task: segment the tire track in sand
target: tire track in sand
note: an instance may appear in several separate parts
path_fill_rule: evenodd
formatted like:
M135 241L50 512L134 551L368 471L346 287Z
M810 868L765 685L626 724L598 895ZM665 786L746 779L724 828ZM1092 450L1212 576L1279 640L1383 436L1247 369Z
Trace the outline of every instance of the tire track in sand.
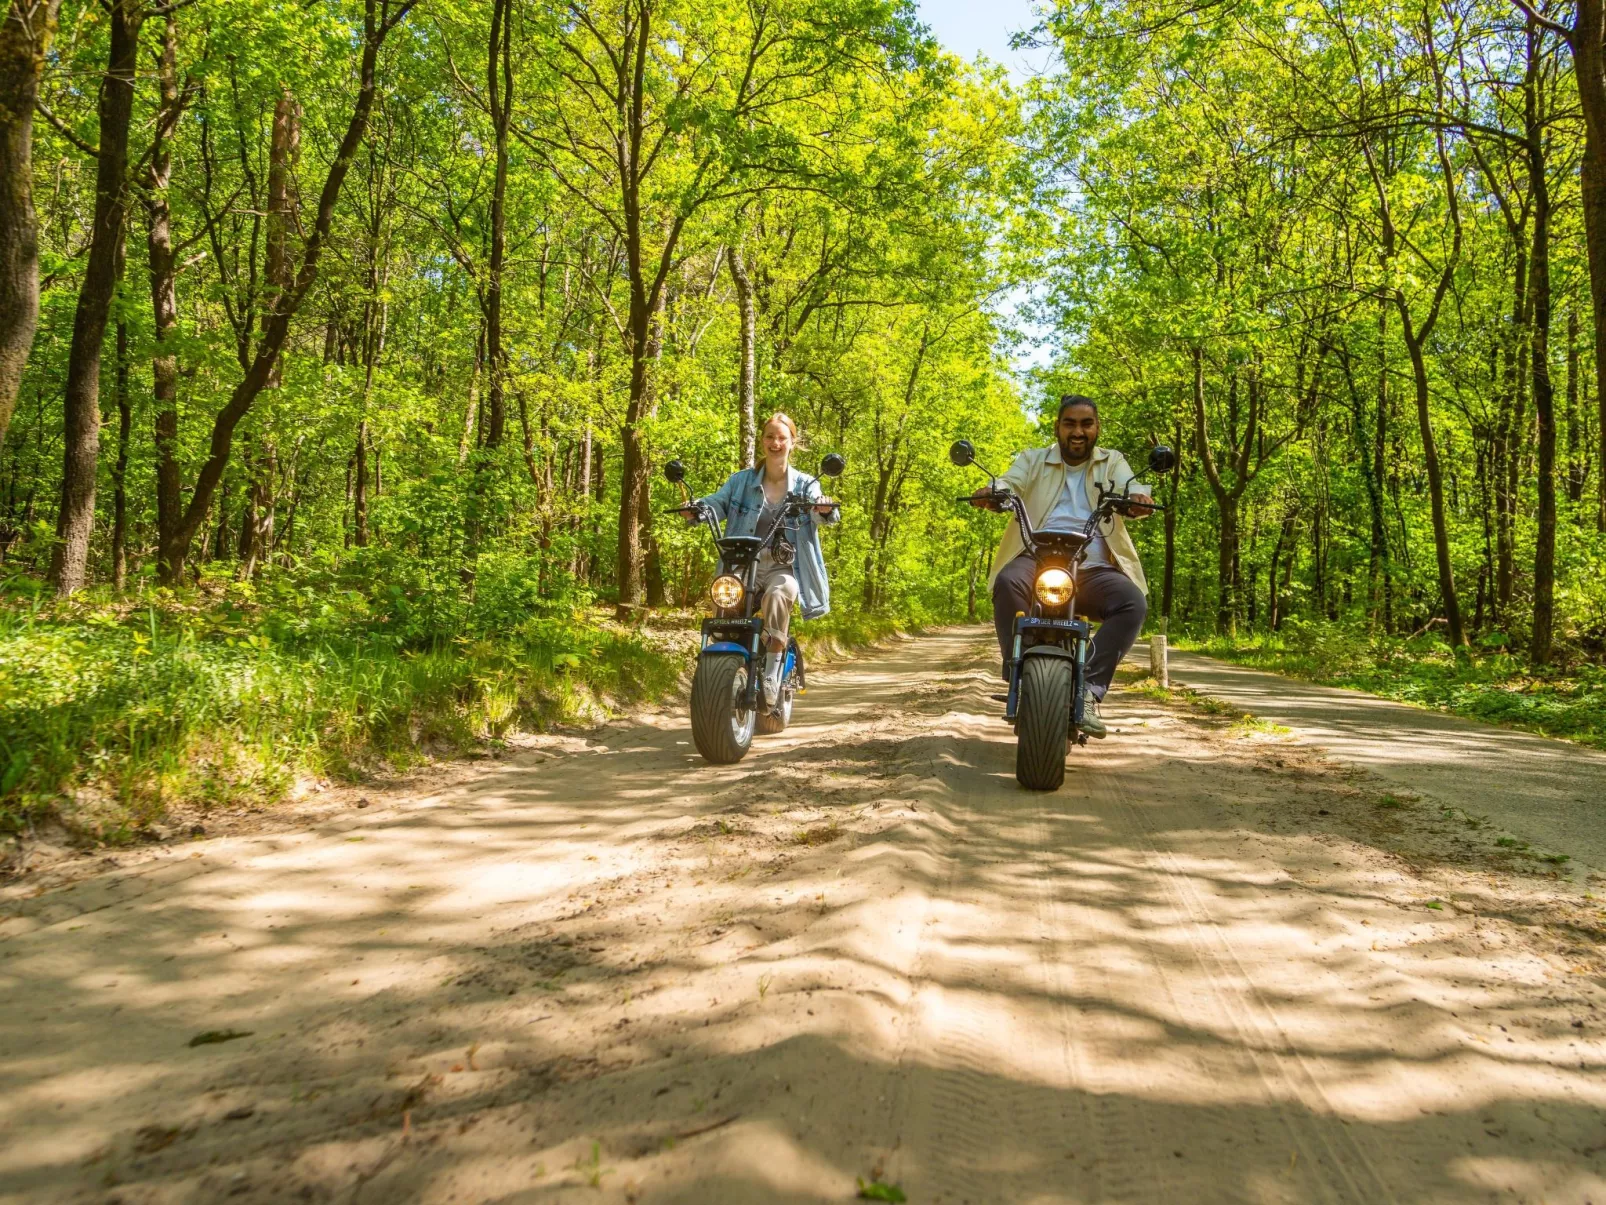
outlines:
M933 775L945 789L932 794L951 837L915 964L904 1051L894 1170L912 1199L963 1205L987 1202L1160 1201L1184 1192L1192 1199L1239 1200L1245 1185L1228 1177L1201 1198L1198 1167L1182 1160L1180 1146L1224 1152L1259 1150L1259 1166L1277 1165L1288 1150L1286 1172L1256 1186L1265 1200L1374 1204L1396 1199L1370 1155L1349 1135L1180 861L1162 849L1132 799L1127 778L1095 753L1081 752L1065 790L1051 795L1027 794L1013 783L1011 735L995 722L977 682L956 701L983 740L973 766L934 754ZM1133 981L1143 982L1150 1005L1214 1039L1183 1053L1203 1078L1226 1074L1235 1094L1217 1107L1177 1107L1187 1126L1167 1124L1166 1084L1139 1090L1123 1064L1122 1033L1133 1025ZM1064 844L1067 828L1097 833L1097 855ZM1172 939L1163 946L1148 938L1163 927ZM1144 927L1129 926L1140 909L1148 915ZM953 725L953 711L934 726Z

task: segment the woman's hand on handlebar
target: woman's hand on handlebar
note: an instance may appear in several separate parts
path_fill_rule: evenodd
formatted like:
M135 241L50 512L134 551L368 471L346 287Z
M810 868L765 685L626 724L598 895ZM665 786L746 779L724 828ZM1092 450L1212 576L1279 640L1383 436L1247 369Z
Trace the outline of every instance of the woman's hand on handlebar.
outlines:
M821 498L814 503L813 508L816 514L823 516L829 516L832 512L838 508L840 504L828 498Z
M704 503L694 501L678 507L670 508L666 513L679 513L690 526L703 521L705 511Z

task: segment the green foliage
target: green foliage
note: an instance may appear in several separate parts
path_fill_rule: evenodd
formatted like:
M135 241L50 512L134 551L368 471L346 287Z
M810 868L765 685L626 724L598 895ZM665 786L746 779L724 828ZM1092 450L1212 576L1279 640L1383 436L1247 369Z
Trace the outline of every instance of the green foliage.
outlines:
M394 598L372 599L353 591L323 595L321 602L251 599L239 588L205 606L154 593L137 602L50 608L18 603L0 610L0 829L15 830L53 809L85 835L124 840L175 804L266 803L283 796L301 775L361 776L382 768L397 769L432 754L452 753L511 732L599 714L606 701L626 702L663 693L679 678L680 664L634 635L604 628L579 613L522 618L487 609L480 631L445 641L410 640ZM436 613L425 598L415 613Z

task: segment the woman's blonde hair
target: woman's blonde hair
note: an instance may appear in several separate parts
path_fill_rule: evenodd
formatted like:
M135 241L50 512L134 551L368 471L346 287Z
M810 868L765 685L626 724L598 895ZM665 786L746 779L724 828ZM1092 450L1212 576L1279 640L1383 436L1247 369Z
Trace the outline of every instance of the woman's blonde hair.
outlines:
M776 411L763 424L760 429L761 434L771 423L781 423L786 427L792 438L794 449L802 450L803 440L801 430L795 420L785 413Z

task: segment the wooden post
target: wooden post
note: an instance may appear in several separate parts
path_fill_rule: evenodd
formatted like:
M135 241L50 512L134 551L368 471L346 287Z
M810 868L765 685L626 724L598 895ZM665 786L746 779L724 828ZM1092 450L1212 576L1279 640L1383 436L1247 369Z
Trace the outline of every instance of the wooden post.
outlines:
M1159 631L1151 635L1149 643L1151 670L1151 675L1161 688L1169 689L1168 670L1168 643L1166 631L1167 622L1162 618Z

